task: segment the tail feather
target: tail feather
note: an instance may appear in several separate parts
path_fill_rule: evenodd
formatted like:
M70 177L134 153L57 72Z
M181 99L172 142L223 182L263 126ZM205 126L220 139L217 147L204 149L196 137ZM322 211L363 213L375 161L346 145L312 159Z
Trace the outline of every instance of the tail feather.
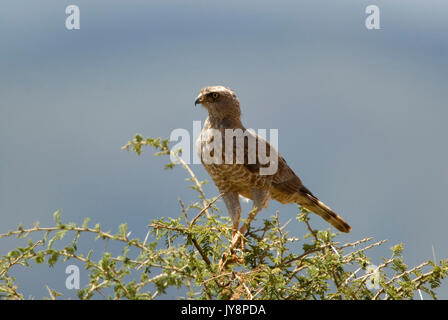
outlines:
M342 232L348 233L351 229L350 225L342 218L316 197L309 192L304 192L302 191L298 200L297 203L307 209L317 214L337 229Z

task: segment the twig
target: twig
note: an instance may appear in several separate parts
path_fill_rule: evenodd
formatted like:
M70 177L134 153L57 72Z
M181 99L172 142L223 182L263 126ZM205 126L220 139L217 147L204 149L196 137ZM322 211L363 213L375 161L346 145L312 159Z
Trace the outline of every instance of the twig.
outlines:
M46 287L50 295L51 300L56 300L56 299L51 290L48 286L47 284Z
M178 200L181 207L182 213L183 213L188 226L189 227L191 226L188 218L187 213L185 209L184 205L180 198Z
M304 221L306 224L307 228L309 231L313 236L317 244L319 241L319 240L316 234L312 228L311 227L309 223L308 219L304 219Z
M42 240L39 240L30 247L30 250L23 253L11 262L9 263L8 267L5 268L0 274L0 278L3 277L3 276L11 267L19 262L29 251L33 250L36 246L42 242Z
M350 253L342 257L345 263L346 262L350 261L349 257L350 258L356 256L358 253L363 252L374 247L381 245L386 242L388 241L385 239L372 244L358 250Z
M248 287L246 285L244 281L245 280L241 278L237 273L233 273L234 276L238 279L240 283L246 291L248 299L249 300L253 300L253 296L250 291Z
M219 195L205 206L195 217L191 222L191 225L194 225L196 222L204 212L208 212L207 211L217 200L223 196L223 193L222 193Z
M211 263L207 256L203 251L196 239L192 237L192 239L191 237L192 242L199 253L204 261L205 261L208 266L212 265L211 264Z
M385 285L389 285L391 284L400 278L422 268L427 265L429 265L429 262L425 262L413 268L395 276L385 283ZM420 280L427 276L432 274L432 272L428 272L428 273L422 275L412 280L412 282L415 282ZM386 291L383 287L382 289L378 291L372 299L372 300L376 300L379 296L380 295ZM397 293L401 291L401 287L400 289Z
M371 241L374 238L372 237L367 237L369 238L365 238L357 241L356 242L348 243L345 244L340 247L341 249L344 248L351 246L353 247L365 242Z
M64 230L70 231L81 232L85 232L97 234L100 238L116 240L130 244L131 240L127 239L126 234L122 237L115 236L96 228L80 227L73 227L67 226ZM48 232L61 231L61 226L49 227L42 227L36 226L28 229L22 229L14 231L11 231L7 233L0 234L0 238L7 237L14 235L18 235L27 234L35 232ZM147 247L137 242L132 241L132 245L146 251L151 251Z
M203 191L201 183L199 181L194 173L191 169L190 167L177 153L170 150L170 154L174 155L176 158L186 170L190 175L198 190L200 194L202 199L205 212L208 218L209 216L210 218L210 212L209 214L208 210L210 207L210 205L206 199L206 197Z

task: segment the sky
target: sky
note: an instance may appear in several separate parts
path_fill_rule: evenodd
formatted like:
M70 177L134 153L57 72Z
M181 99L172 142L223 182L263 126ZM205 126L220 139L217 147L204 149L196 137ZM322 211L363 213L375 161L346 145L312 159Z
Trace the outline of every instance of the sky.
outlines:
M119 149L136 133L151 137L167 137L177 127L192 131L193 121L203 121L207 114L203 108L194 108L194 99L203 86L224 85L233 89L240 98L243 124L250 128L274 128L279 130L279 151L311 191L341 215L352 227L351 234L339 236L341 241L354 241L370 236L377 240L388 239L388 245L371 253L373 264L390 255L388 247L404 242L406 263L411 267L429 259L448 258L447 238L448 212L446 205L448 186L447 120L448 116L448 2L440 0L376 1L321 0L291 1L183 1L101 0L41 1L2 0L0 9L0 234L21 224L28 226L39 220L42 226L52 224L52 213L61 207L63 220L81 223L87 217L112 231L125 221L133 233L143 238L147 231L143 228L152 218L179 216L178 197L189 203L197 196L187 188L186 173L179 168L169 171L162 170L166 159L152 158L150 149L140 157ZM45 284L70 297L75 294L65 288L65 265L61 263L51 270L41 266L18 270L19 286L27 298L38 298L47 295ZM281 221L285 222L297 213L294 205L283 206L273 202L259 216L261 221L279 209ZM373 4L380 8L380 30L369 30L365 27L366 7ZM65 8L73 3L80 8L80 30L67 30ZM4 254L19 244L15 239L0 239L0 254ZM191 166L200 179L210 179L200 164ZM448 280L438 291L440 298L448 299ZM297 224L289 225L290 233L304 232L304 227ZM311 220L316 228L328 228L317 216ZM217 195L217 189L210 184L205 189L209 197Z

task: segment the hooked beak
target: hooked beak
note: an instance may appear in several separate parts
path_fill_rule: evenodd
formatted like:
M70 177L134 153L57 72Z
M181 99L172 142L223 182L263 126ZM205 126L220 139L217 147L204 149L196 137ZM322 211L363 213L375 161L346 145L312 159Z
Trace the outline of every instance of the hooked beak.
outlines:
M199 95L196 99L194 105L195 103L195 106L199 104L202 104L202 95Z

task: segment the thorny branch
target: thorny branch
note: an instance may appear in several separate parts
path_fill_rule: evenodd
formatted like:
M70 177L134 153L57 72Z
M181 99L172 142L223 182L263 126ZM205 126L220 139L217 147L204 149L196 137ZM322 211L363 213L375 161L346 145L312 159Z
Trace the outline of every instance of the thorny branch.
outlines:
M304 228L285 228L289 221L281 225L279 215L264 220L264 226L251 227L255 222L255 210L250 213L242 231L232 237L232 226L228 217L221 217L215 204L222 195L207 200L202 187L202 183L178 153L169 149L167 140L144 138L138 135L122 148L131 149L140 155L142 146L147 145L155 147L160 155L173 155L189 174L203 205L187 207L179 198L181 210L179 218L158 219L151 222L143 242L136 238L131 238L126 225L121 225L117 234L103 231L99 225L90 228L86 222L81 226L61 223L59 214L55 214L56 226L41 227L37 224L30 228L19 227L15 230L0 234L0 238L11 237L29 240L28 245L11 250L7 255L0 257L0 298L11 299L24 299L9 272L18 265L29 267L31 261L53 265L58 262L58 257L77 260L85 266L90 279L88 285L77 292L80 299L89 299L98 294L104 298L151 299L163 296L169 287L186 288L188 298L199 299L379 299L384 293L387 299L412 299L415 292L423 291L435 299L435 290L448 272L448 261L442 260L437 264L431 260L409 269L403 262L401 246L392 247L392 256L379 265L375 271L379 278L378 289L366 287L367 281L372 281L372 273L358 274L372 264L366 253L383 245L386 239L372 243L373 238L369 237L353 242L343 243L333 240L337 236L329 230L313 230L308 212L302 209L297 218ZM85 234L92 234L101 240L114 242L122 246L121 253L104 252L98 255L93 249L83 256L78 239ZM237 259L226 259L225 268L220 268L223 258L234 250L242 238L246 244L246 250L239 252ZM48 289L50 299L57 299L59 295L54 289ZM74 234L74 239L67 244L63 239L66 234ZM44 234L38 241L31 241L30 235ZM56 249L52 246L56 241L66 246L62 249ZM296 234L289 236L292 229ZM207 219L201 219L205 213Z

